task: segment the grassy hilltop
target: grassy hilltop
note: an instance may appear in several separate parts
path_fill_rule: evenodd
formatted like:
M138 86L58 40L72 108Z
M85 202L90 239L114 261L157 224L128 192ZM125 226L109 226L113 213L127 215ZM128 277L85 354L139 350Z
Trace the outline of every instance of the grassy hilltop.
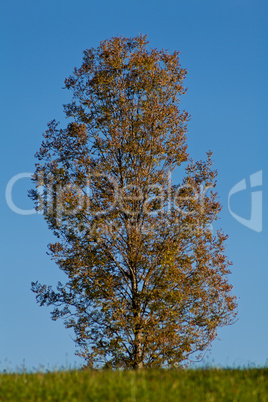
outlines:
M113 401L194 401L249 401L268 401L268 368L258 369L208 369L186 370L152 370L135 372L131 371L101 371L82 371L77 370L44 373L0 374L0 401Z

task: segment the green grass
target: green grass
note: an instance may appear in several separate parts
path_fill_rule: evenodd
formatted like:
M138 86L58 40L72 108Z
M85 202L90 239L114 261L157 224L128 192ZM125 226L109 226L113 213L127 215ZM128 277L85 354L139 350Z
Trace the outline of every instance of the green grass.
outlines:
M77 371L64 371L44 373L0 374L0 401L106 401L194 401L245 401L249 402L256 401L268 401L268 368L258 369L232 369L162 370L132 372L134 371Z

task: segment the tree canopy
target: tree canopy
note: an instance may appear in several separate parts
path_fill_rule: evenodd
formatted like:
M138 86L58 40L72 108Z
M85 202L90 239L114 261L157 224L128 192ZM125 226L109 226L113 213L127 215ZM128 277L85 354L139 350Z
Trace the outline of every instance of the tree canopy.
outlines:
M101 42L98 48L85 50L82 64L65 82L65 87L73 93L72 102L63 106L69 123L64 129L54 120L49 123L40 149L35 156L39 159L33 179L35 186L30 195L57 238L56 243L48 245L51 256L66 275L66 284L59 283L56 289L33 281L32 288L40 305L53 305L52 319L64 318L65 327L74 329L78 355L84 357L86 367L139 368L143 367L178 366L195 354L206 350L216 336L218 327L232 323L236 314L236 298L231 294L232 287L227 280L230 263L225 254L225 241L227 237L222 231L212 234L211 227L221 209L215 190L217 172L212 169L211 151L204 161L195 162L188 157L186 140L188 113L179 109L180 96L185 93L184 82L186 70L181 67L178 50L172 53L164 50L149 49L146 35L131 38L117 37ZM182 184L172 184L171 175L176 168L183 169L185 163Z

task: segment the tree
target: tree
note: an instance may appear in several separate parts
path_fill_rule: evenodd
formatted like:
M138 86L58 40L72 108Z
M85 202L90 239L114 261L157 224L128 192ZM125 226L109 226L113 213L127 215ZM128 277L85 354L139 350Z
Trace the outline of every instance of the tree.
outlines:
M188 158L186 140L188 113L179 109L179 98L185 91L183 83L187 71L180 66L178 50L173 53L155 49L148 50L146 36L141 35L134 38L117 37L101 42L98 48L85 51L82 65L65 82L65 87L73 93L72 102L64 106L65 113L70 122L66 128L60 128L54 120L48 124L40 150L36 155L39 160L33 179L36 188L29 192L38 210L42 210L45 219L57 238L57 242L49 245L50 254L67 277L66 284L59 283L57 289L33 281L32 288L40 305L53 305L52 319L64 318L65 327L74 329L76 343L79 348L78 355L85 358L87 367L114 367L133 368L166 366L175 367L183 363L193 354L206 350L216 336L218 327L232 323L236 314L236 299L231 294L232 286L226 281L230 263L225 256L224 242L227 236L220 231L213 235L210 226L216 219L221 208L214 190L216 183L216 171L212 170L211 151L205 161L194 162ZM181 186L172 184L171 173L187 161Z

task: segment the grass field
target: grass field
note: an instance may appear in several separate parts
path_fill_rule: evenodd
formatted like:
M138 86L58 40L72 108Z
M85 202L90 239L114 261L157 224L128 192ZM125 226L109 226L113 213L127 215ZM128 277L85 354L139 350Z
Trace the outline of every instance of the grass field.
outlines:
M167 370L142 371L138 372L128 371L65 371L42 373L0 374L0 401L106 401L216 401L268 401L268 368L262 369L225 369Z

